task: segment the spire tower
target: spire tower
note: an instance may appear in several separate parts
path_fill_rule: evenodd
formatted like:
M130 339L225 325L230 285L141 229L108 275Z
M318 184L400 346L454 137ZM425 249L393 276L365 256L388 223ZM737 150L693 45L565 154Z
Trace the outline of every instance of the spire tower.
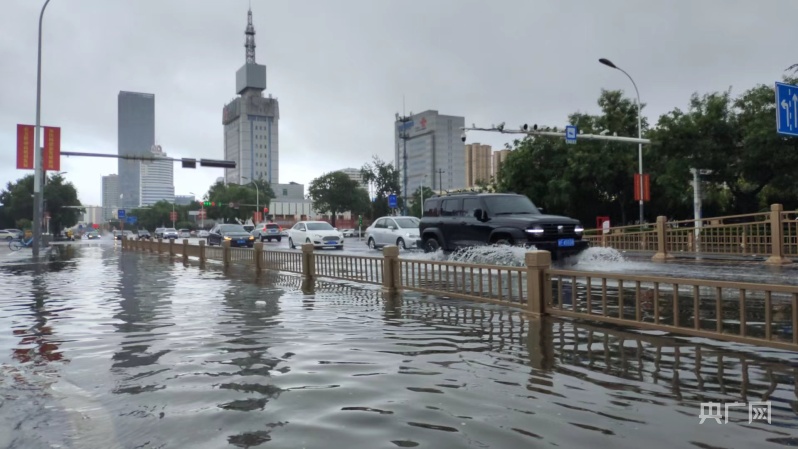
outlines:
M254 26L252 20L252 12L249 8L247 19L247 26L245 32L246 39L245 44L246 53L245 51L246 61L247 64L252 64L256 63L256 55L255 50L256 46L255 41L255 31Z

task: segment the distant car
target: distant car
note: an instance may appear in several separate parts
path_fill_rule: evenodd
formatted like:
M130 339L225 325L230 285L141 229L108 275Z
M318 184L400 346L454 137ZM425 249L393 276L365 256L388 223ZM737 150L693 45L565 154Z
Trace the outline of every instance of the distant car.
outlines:
M305 243L312 243L315 248L327 248L344 249L344 238L343 234L328 223L323 221L300 221L293 226L289 231L289 247L293 248L297 245L301 245Z
M382 248L387 245L396 245L402 249L413 248L417 246L417 242L420 236L419 229L420 220L412 216L386 216L378 219L370 226L366 229L365 234L367 245L372 249Z
M10 233L15 237L13 238L21 238L24 236L24 232L22 230L12 228L6 229L4 230Z
M207 246L221 245L223 241L229 241L231 247L253 247L255 239L242 225L234 224L218 224L211 229L207 238Z
M191 236L190 230L188 229L180 229L178 232L179 238L190 238Z
M154 232L154 238L157 239L162 239L163 237L163 232L165 228L161 227L157 228L156 228Z
M270 241L274 239L280 243L282 236L282 229L279 224L273 223L261 223L251 232L253 236L261 241Z
M13 233L8 230L0 230L0 240L5 240L7 241L12 240L17 237L16 233Z
M206 230L200 230L198 233L198 237L201 238L207 238L209 234L210 233Z
M143 229L138 231L137 236L138 234L138 240L151 240L152 238L151 234L146 230Z
M99 232L95 230L86 234L86 238L90 240L96 239L100 239L100 234L98 233Z
M123 236L127 239L132 239L133 233L133 232L128 230L124 231L123 231L118 230L113 232L113 236L115 240L122 240Z
M344 229L340 231L344 236L345 237L354 237L356 236L356 232L355 229Z
M174 228L164 228L161 235L162 235L161 239L177 239L179 235L178 231Z

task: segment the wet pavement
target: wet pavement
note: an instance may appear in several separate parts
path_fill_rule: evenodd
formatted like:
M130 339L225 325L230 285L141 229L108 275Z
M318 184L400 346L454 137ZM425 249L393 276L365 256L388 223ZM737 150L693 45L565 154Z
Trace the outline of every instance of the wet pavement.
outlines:
M46 264L0 264L0 342L0 448L211 448L234 447L328 448L472 448L563 447L567 448L778 447L798 445L797 354L757 348L736 349L552 319L531 321L515 310L417 294L388 299L377 289L351 284L319 282L314 294L305 293L298 277L265 272L256 277L249 267L234 267L226 273L212 263L207 270L143 252L124 251L110 241L78 243L71 254L57 250ZM749 421L747 409L732 406L728 423L700 422L701 402L733 403L770 399L772 423Z

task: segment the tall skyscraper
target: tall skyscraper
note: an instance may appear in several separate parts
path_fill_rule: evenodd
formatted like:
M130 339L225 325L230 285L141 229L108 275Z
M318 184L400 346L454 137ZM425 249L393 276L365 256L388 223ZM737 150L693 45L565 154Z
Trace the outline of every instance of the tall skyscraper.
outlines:
M236 88L239 96L223 107L222 122L224 129L224 150L225 160L231 160L237 163L236 169L225 169L225 183L245 184L253 180L261 179L271 184L279 183L279 146L278 131L279 109L278 100L270 95L264 99L263 92L266 88L266 66L255 62L255 32L252 20L252 11L249 9L245 34L245 64L236 72Z
M155 142L155 119L154 94L121 91L118 95L118 154L146 156L151 155L151 149ZM133 160L118 159L119 193L122 197L119 204L121 208L133 208L140 206L141 178L140 170L141 162Z
M466 187L474 187L480 182L489 183L491 174L491 146L478 143L474 143L465 145L466 173Z
M170 160L156 160L168 157L162 150L161 145L152 145L151 154L157 159L154 161L140 161L140 206L148 206L154 204L160 201L174 202L175 197L174 192L174 163Z
M119 207L119 178L115 173L102 177L102 216L104 220L107 220L116 218L116 211Z
M407 195L409 198L422 183L436 191L443 190L449 191L464 188L466 184L465 179L465 146L461 139L461 129L465 124L464 117L442 115L433 109L409 117L404 121L397 119L395 123L395 166L400 174L400 185L403 185L404 175L404 148L406 139L407 155Z
M349 176L349 178L359 183L361 187L368 191L369 187L367 183L364 182L361 171L360 169L350 168L345 168L337 171L342 172Z
M501 168L502 164L504 164L511 150L507 149L505 149L494 152L492 156L493 161L492 163L491 174L494 180L497 181L499 172Z

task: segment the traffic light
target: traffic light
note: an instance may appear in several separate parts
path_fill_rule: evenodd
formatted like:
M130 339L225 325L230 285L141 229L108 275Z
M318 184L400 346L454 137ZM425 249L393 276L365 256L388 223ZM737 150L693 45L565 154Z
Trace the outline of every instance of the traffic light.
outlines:
M269 208L268 207L264 207L263 209L263 213L266 214L268 214L269 210Z
M206 201L202 204L206 207L207 207L211 206L211 202L210 201Z

